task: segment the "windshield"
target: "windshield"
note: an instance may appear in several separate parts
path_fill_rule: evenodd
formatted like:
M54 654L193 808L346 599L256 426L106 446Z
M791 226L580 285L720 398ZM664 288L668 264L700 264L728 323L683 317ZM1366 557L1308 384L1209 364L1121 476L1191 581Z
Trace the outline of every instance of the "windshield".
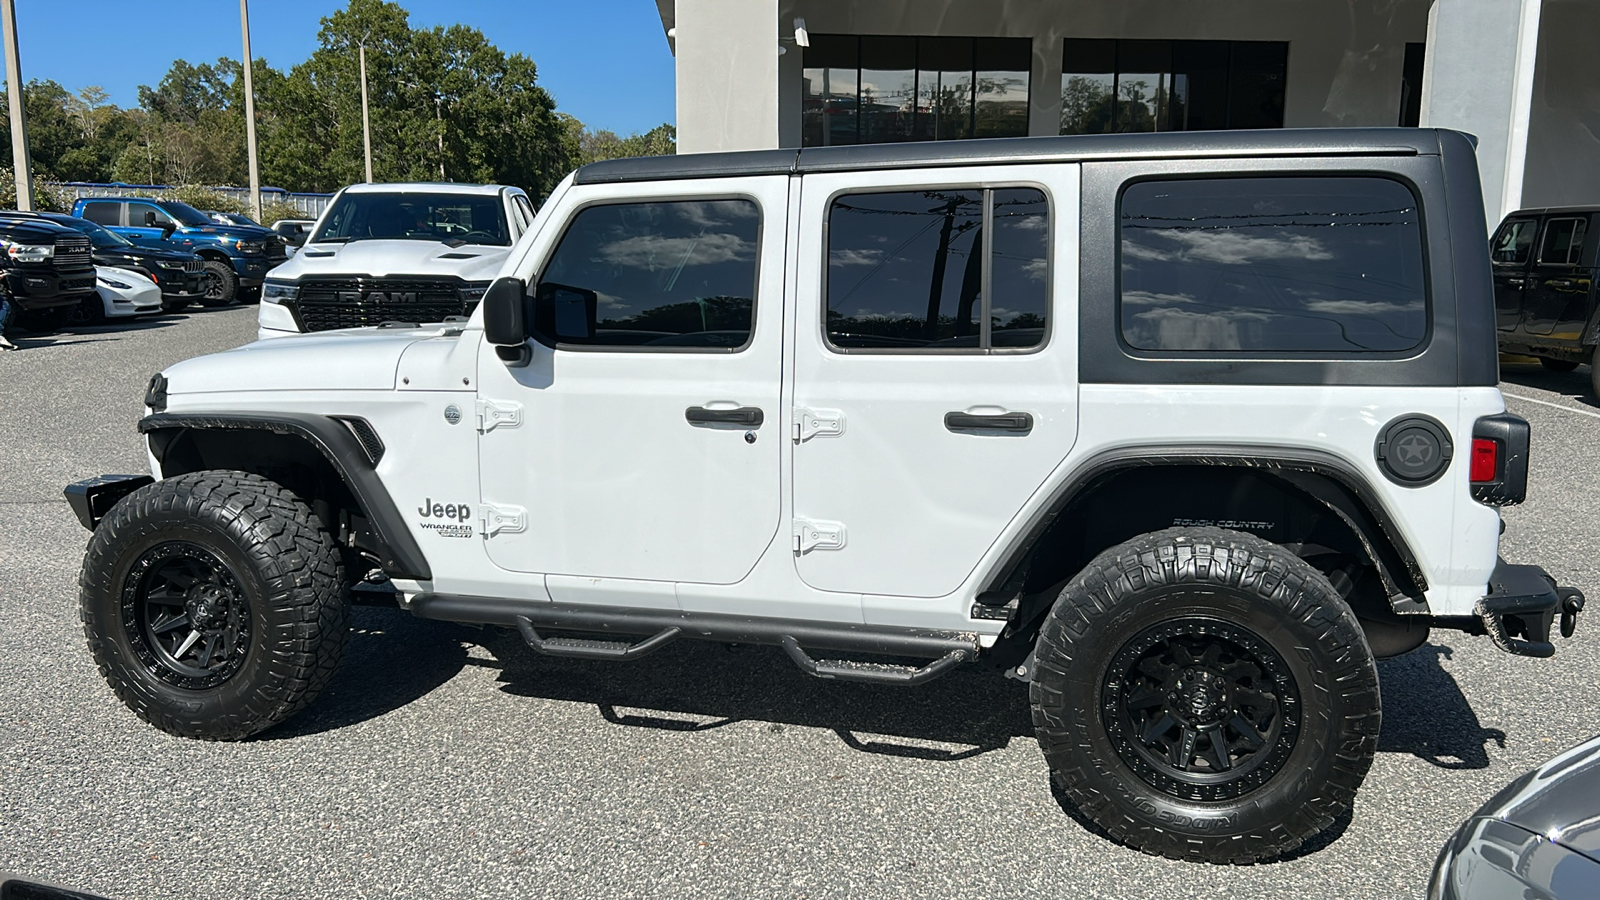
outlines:
M158 205L180 223L187 226L197 226L214 224L209 217L185 203L178 201L161 201Z
M134 246L131 241L97 224L87 220L74 218L65 221L56 220L61 224L79 231L87 235L90 239L93 246L97 248L116 248Z
M263 226L244 215L231 213L222 213L223 217L233 224L259 228Z
M490 195L457 195L438 193L387 194L347 191L329 210L312 242L347 241L370 239L404 239L506 246L510 244L500 198Z

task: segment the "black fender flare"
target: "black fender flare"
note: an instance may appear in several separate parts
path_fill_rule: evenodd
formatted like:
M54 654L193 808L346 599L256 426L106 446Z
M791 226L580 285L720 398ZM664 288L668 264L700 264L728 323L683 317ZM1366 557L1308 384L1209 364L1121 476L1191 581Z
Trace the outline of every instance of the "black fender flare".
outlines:
M1333 454L1319 450L1252 445L1219 444L1142 446L1108 449L1083 460L1051 493L1049 500L1038 507L1026 525L982 583L981 593L1015 592L1032 549L1051 524L1080 495L1101 478L1119 470L1168 466L1213 466L1242 468L1271 474L1334 513L1354 532L1380 577L1395 613L1414 614L1429 612L1424 596L1428 583L1424 572L1376 490L1353 465ZM1343 488L1330 490L1329 480Z
M365 514L378 547L381 566L390 577L426 581L432 578L429 564L375 469L381 450L380 444L375 455L357 436L356 429L365 426L364 433L372 434L370 426L360 419L296 413L156 413L141 419L137 429L147 437L151 453L161 463L177 438L187 431L220 431L259 430L297 437L311 444L332 466Z

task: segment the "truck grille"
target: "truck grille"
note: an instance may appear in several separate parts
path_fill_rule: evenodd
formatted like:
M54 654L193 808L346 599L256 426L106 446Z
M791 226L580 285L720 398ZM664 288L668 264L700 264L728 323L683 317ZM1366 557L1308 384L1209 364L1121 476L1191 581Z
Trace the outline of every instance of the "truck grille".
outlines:
M287 253L285 249L285 243L281 237L274 236L270 236L265 239L265 250L267 258L281 261L287 259Z
M439 322L448 317L469 315L476 303L464 302L461 297L461 281L454 278L427 279L411 278L365 278L361 279L309 279L301 282L297 299L286 304L290 308L303 332L310 332L377 325L386 321Z
M75 236L57 237L55 244L54 259L56 267L66 269L91 266L91 257L90 244L87 237Z

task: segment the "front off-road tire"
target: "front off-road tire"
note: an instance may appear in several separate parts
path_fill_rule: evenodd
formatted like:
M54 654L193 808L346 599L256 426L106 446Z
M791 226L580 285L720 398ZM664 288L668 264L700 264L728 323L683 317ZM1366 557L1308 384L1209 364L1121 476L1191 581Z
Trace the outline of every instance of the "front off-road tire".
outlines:
M1078 812L1119 842L1154 855L1220 863L1250 863L1282 856L1348 813L1375 752L1382 711L1374 658L1354 615L1322 573L1282 548L1247 534L1214 528L1188 528L1149 533L1103 552L1064 588L1040 630L1031 690L1033 722L1054 780Z
M309 507L283 487L256 475L232 471L207 471L166 479L141 488L118 503L94 531L80 577L80 609L88 645L101 672L119 698L141 718L172 735L211 740L239 740L276 725L306 707L328 683L340 659L349 628L343 574L336 545Z
M204 292L200 302L203 307L218 307L232 305L239 301L240 287L238 275L229 263L209 258L204 260L202 282Z

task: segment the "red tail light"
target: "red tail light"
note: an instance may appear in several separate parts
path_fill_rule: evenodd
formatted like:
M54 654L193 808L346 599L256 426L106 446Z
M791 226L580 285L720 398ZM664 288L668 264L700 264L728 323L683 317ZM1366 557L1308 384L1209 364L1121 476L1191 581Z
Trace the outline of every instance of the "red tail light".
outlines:
M1496 480L1498 469L1499 443L1493 439L1475 438L1472 440L1469 475L1470 481L1474 483L1492 482Z

